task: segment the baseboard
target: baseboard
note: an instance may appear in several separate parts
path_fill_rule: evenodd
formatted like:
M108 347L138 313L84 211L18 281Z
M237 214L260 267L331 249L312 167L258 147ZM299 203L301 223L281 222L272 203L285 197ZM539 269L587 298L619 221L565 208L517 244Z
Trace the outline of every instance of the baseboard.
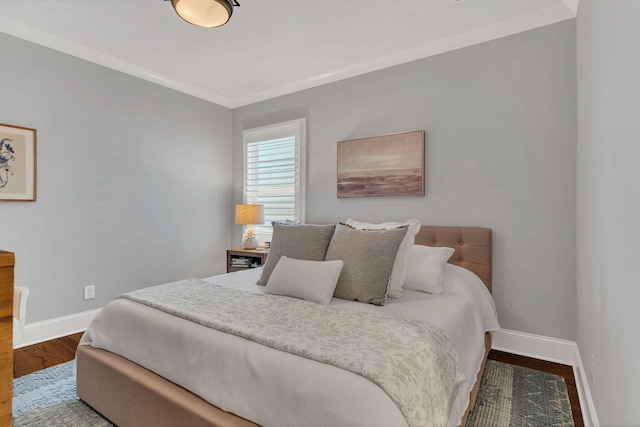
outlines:
M571 366L573 369L585 427L599 427L599 424L590 392L578 346L576 342L503 329L495 333L492 342L492 349Z
M23 339L15 348L19 348L58 338L86 330L88 326L100 309L98 309L61 317L33 323L25 325Z
M492 341L492 349L498 350L520 355L553 362L567 365L576 366L578 361L577 354L577 344L571 341L548 337L503 329L496 332Z
M573 366L575 381L576 379L576 386L581 404L582 415L586 426L590 426L599 427L599 422L595 411L595 407L590 390L586 374L579 351L577 355L579 363L578 366Z

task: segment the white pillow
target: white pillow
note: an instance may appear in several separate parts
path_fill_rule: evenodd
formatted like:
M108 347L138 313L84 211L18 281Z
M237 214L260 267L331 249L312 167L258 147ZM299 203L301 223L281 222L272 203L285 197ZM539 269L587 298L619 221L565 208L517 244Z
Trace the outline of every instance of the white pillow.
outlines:
M436 294L441 294L445 267L450 257L454 254L455 250L447 247L434 247L418 245L413 245L410 251L410 259L404 289L421 291Z
M270 294L294 297L329 306L344 264L342 260L326 261L312 261L295 259L282 256L276 265L267 282L265 291Z
M416 219L411 219L405 222L390 222L375 224L357 221L350 218L344 223L358 230L385 230L408 226L407 232L398 250L390 279L387 296L391 298L399 298L402 294L403 285L406 279L409 263L410 250L415 242L415 236L420 231L421 223Z

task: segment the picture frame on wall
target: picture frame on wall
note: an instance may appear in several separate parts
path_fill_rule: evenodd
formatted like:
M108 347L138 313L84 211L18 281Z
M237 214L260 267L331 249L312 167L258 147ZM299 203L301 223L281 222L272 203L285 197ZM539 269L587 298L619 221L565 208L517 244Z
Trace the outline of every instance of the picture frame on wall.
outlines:
M36 129L4 124L0 124L0 201L36 201L36 171L37 133Z
M425 130L350 140L337 142L337 198L370 197L425 197Z

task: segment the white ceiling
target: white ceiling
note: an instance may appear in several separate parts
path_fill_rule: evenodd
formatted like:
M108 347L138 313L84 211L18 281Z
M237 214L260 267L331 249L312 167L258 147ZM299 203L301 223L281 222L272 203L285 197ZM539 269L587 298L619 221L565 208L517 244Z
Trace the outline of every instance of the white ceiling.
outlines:
M183 21L174 13L170 3L162 0L0 0L0 31L26 39L228 107L236 107L500 37L576 17L578 0L287 0L241 0L228 25L213 29L198 28Z

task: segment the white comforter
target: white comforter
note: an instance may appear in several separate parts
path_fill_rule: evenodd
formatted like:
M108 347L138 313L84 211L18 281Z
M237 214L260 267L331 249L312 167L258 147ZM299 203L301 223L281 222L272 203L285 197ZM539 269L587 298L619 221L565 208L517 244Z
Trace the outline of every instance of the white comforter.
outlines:
M120 355L188 389L221 408L266 426L407 426L401 412L381 388L360 376L335 367L296 356L209 328L126 299L118 299L107 305L92 323L80 344L105 349ZM484 332L499 329L492 299L483 284L471 273L459 267L447 265L442 295L433 295L407 290L401 299L392 299L383 307L334 299L331 305L346 309L372 312L430 322L445 329L458 353L466 380L458 390L449 419L449 426L458 425L466 407L481 362L484 349ZM261 271L255 270L211 277L205 280L224 286L255 292L264 292L264 287L254 285Z

